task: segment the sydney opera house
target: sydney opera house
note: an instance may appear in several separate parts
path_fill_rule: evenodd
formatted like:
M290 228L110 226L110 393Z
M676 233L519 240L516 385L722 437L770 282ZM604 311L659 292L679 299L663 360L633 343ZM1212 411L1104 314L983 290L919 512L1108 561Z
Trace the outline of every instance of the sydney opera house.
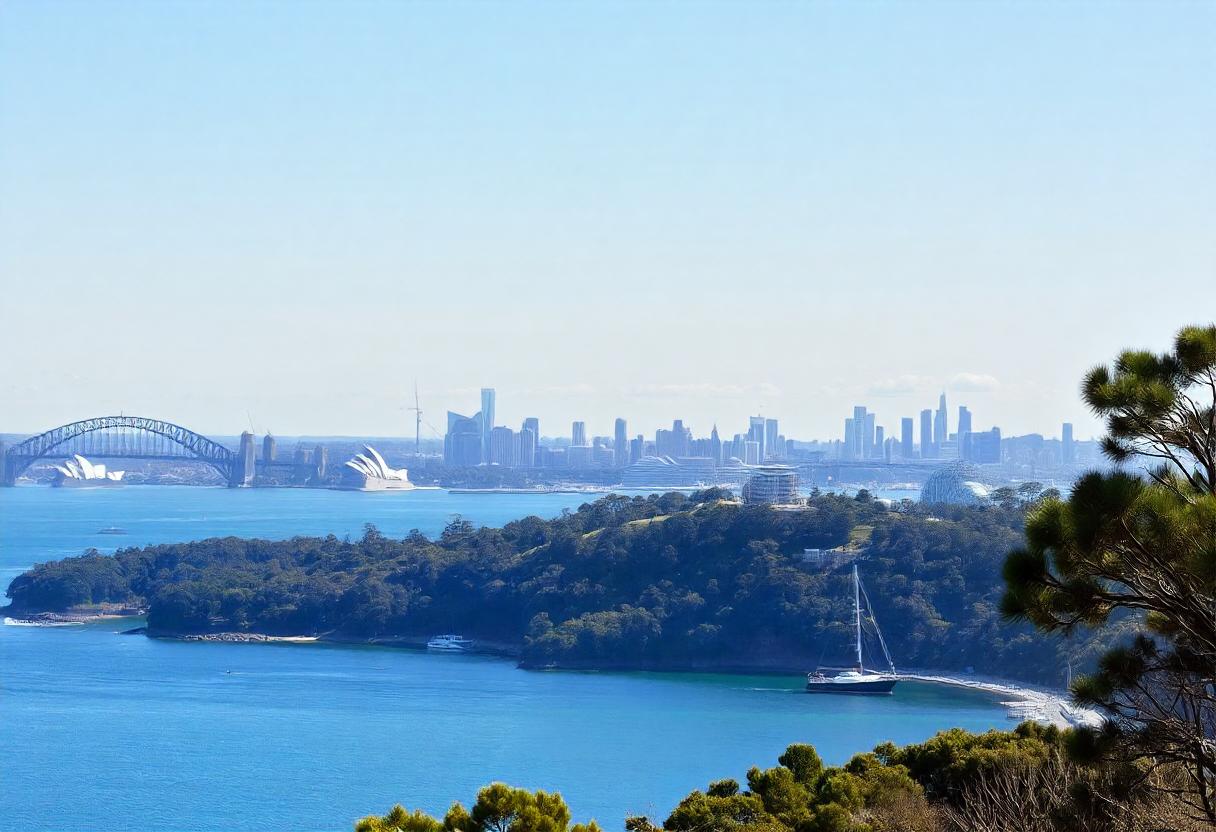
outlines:
M56 472L53 484L57 486L84 486L115 485L121 483L125 471L107 471L105 464L95 464L80 455L76 454L62 464L58 464L54 466Z
M407 469L393 469L386 462L381 454L370 446L365 445L363 453L356 454L353 458L345 462L342 481L343 487L369 491L390 490L408 490L416 487L409 481Z

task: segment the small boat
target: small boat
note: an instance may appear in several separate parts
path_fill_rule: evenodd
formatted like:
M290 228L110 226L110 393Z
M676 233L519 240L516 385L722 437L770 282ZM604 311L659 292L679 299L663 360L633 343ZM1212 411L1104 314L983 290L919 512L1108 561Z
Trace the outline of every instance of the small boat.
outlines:
M108 526L99 530L97 533L107 535L124 535L128 533L125 529L115 526Z
M869 604L868 596L866 600L870 619L873 624L889 668L889 672L867 671L863 664L862 639L862 611L861 600L863 593L857 567L855 564L853 568L856 643L856 665L852 668L830 675L818 669L807 675L806 691L811 693L856 694L891 694L898 680L898 676Z
M468 652L473 646L474 642L460 635L452 634L436 635L427 642L427 649L442 652Z

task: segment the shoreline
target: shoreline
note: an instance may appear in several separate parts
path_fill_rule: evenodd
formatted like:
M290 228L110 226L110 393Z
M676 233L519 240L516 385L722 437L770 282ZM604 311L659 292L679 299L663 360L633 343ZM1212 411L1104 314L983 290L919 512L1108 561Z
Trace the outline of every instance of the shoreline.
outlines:
M965 688L1007 698L1000 700L1012 719L1031 721L1063 728L1101 725L1103 718L1098 712L1072 705L1067 692L1006 678L928 669L915 669L898 673L900 679ZM577 672L645 672L691 674L715 673L729 675L761 674L766 675L802 675L802 670L779 664L750 666L726 663L712 666L656 666L621 664L596 664L580 662L561 664L536 665L520 660L521 647L511 643L476 640L477 646L467 654L515 660L519 669L534 672L558 671ZM142 634L149 638L187 642L270 644L325 644L378 646L426 651L427 636L354 637L335 633L315 635L275 635L245 632L193 633L151 632L146 626L122 631L126 634ZM6 626L61 627L140 617L143 612L133 607L116 610L60 613L39 613L3 617Z

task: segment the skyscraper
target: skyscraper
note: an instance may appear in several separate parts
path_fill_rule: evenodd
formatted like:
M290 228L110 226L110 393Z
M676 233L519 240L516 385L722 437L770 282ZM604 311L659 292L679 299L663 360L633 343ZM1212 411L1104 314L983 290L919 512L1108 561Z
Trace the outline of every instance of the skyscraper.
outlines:
M857 459L864 458L866 451L866 421L867 411L864 406L855 406L853 418L853 442L850 451L850 458Z
M877 457L883 455L883 450L885 438L885 432L883 426L877 426L874 430L874 437L872 445L872 456Z
M722 465L723 461L722 452L722 443L715 423L711 431L710 440L710 455L714 462L715 466Z
M936 448L934 442L934 420L933 413L930 409L921 410L920 419L921 457L924 459L932 459L937 457Z
M571 447L587 447L585 427L585 422L581 421L574 421L572 424Z
M882 430L876 428L876 414L867 411L866 415L863 442L863 453L866 458L871 458L878 455L878 450L881 446L881 438L876 435L876 431Z
M536 465L537 434L533 429L527 426L528 421L536 421L526 419L523 427L518 435L519 455L519 466L523 468L532 468Z
M765 440L764 445L766 457L770 459L778 459L783 456L781 447L778 441L779 432L777 419L765 419Z
M759 453L760 459L763 459L765 452L764 441L765 443L765 420L763 416L753 416L749 418L749 430L747 436L747 440L756 442L759 449Z
M619 468L628 466L630 457L630 450L627 435L627 427L625 418L616 418L614 426L614 458L615 466Z
M857 424L855 418L845 418L844 435L842 458L849 459L854 458L856 444Z
M1072 423L1065 422L1062 426L1062 438L1061 449L1062 463L1067 466L1074 465L1076 458Z
M491 388L481 388L481 402L482 462L489 462L491 454L491 433L494 426L495 408L495 390Z
M522 429L532 430L535 439L539 444L540 437L538 417L528 417L523 420Z
M933 442L939 448L945 443L948 437L948 420L946 400L944 392L940 395L939 404L933 423Z
M690 452L691 436L691 431L683 425L683 421L678 419L673 421L672 436L672 451L671 455L677 457L684 457L689 456Z
M517 463L517 451L518 447L514 432L511 428L504 426L499 426L492 429L491 434L491 449L489 462L504 467L515 467Z
M914 420L910 417L903 417L901 420L901 431L900 450L901 456L905 459L912 459L914 456Z
M961 445L964 440L964 436L972 431L971 413L967 407L960 405L959 408L957 434L958 441Z
M457 467L476 467L482 460L482 414L478 413L471 418L448 410L447 419L447 431L445 435L444 460L446 465Z

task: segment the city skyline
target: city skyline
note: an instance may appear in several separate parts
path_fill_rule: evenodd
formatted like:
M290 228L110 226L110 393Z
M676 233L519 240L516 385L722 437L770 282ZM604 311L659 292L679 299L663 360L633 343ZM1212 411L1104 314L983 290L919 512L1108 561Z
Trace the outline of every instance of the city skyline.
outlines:
M4 129L0 131L0 295L15 313L0 328L0 428L34 432L75 418L120 412L152 415L228 434L249 422L281 434L402 435L417 378L428 415L469 408L461 391L493 383L503 396L502 424L535 414L549 423L614 419L659 426L677 412L690 424L734 423L756 413L775 413L794 436L835 436L840 413L862 401L894 420L937 391L968 395L1010 433L1048 432L1067 419L1082 437L1097 432L1076 391L1089 357L1131 346L1165 349L1178 321L1172 302L1130 303L1148 282L1167 279L1178 296L1215 299L1210 238L1216 170L1212 4L1047 4L1029 16L1019 4L768 4L760 15L750 6L600 5L371 4L356 15L336 4L301 5L286 28L274 4L6 3L0 11ZM88 322L104 332L105 349L83 349L81 336L63 337L61 321Z

